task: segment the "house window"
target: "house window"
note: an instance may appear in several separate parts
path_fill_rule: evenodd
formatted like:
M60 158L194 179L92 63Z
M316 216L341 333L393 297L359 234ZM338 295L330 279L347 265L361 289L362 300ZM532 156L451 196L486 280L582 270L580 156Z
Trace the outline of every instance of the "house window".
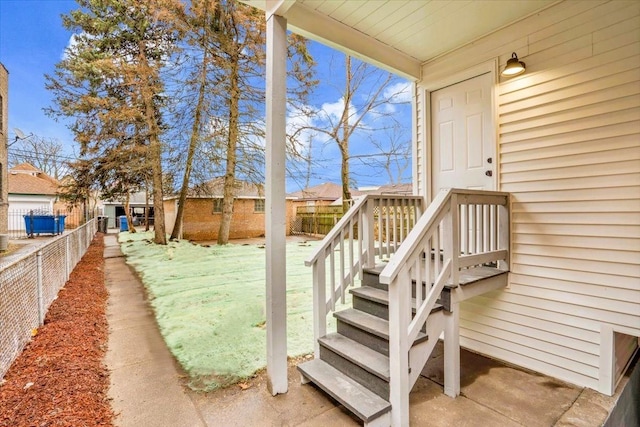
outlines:
M222 213L223 199L221 198L217 198L213 200L213 213Z
M3 114L4 110L3 108L4 104L3 103L3 98L1 94L0 96L0 133L2 133L4 128L3 125Z
M263 199L255 199L254 202L254 212L258 213L262 213L265 212L265 200Z

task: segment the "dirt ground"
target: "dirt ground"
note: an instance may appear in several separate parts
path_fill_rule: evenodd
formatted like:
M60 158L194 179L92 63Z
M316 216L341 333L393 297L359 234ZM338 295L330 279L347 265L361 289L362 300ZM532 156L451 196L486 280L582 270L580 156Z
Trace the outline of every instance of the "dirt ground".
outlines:
M28 426L113 426L113 413L107 397L109 377L103 361L107 345L108 329L105 312L108 295L104 283L103 234L97 234L88 251L73 271L69 280L50 307L43 326L36 331L32 340L13 364L0 385L0 427Z

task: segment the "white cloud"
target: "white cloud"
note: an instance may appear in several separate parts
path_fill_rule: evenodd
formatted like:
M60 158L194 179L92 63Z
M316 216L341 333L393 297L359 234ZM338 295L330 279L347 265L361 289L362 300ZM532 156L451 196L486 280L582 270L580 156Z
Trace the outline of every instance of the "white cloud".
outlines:
M384 90L383 97L389 99L393 103L406 103L411 102L412 94L412 84L409 82L399 82L389 86Z
M410 103L412 98L412 84L409 82L398 82L385 88L380 99L388 101L380 105L375 109L370 112L373 117L379 117L395 113L397 110L397 104Z
M341 120L345 107L345 101L343 96L334 103L323 103L318 114L319 121L324 125L333 127ZM356 115L356 108L351 104L348 105L348 119L350 124L354 124L357 118Z
M293 107L289 106L286 120L287 134L293 137L293 142L295 150L299 153L307 153L310 141L314 140L319 136L319 132L315 129L318 125L316 118L317 111L314 107L307 105Z
M61 55L61 60L64 60L68 58L69 53L70 53L76 50L76 47L78 43L78 39L79 35L75 33L71 35L67 44Z

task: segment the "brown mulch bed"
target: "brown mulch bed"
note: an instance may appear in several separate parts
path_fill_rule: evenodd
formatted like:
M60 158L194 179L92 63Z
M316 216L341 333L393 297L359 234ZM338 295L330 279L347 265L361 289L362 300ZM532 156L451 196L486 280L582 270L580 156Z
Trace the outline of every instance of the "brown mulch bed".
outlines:
M98 233L85 255L72 272L70 279L50 307L44 324L22 353L13 363L0 387L0 426L75 426L113 426L113 414L108 398L109 376L103 361L107 346L108 328L105 313L108 294L104 282L103 235Z

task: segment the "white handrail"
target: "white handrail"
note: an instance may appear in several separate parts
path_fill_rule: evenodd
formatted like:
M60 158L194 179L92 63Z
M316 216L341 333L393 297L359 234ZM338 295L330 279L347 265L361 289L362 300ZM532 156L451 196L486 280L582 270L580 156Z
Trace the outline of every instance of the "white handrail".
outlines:
M423 199L418 196L394 195L367 195L355 203L323 240L319 246L304 263L313 268L314 310L314 332L316 340L316 352L319 351L317 339L326 335L326 317L328 313L335 310L335 305L338 299L344 304L346 290L359 278L362 278L364 268L375 266L376 259L380 260L389 258L399 249L422 213Z
M408 420L408 392L412 387L408 370L409 352L446 285L458 286L461 271L466 268L495 262L501 268L508 270L509 254L509 194L505 193L471 190L452 189L441 191L436 197L390 261L380 274L380 282L389 285L389 348L390 370L390 398L395 420ZM412 317L412 283L415 283L415 300L416 314ZM423 295L422 286L427 287ZM449 339L445 333L445 342Z
M312 266L325 251L334 240L339 236L341 231L348 225L349 221L355 217L366 203L371 196L368 195L356 201L356 202L323 239L321 244L305 262L305 266Z

